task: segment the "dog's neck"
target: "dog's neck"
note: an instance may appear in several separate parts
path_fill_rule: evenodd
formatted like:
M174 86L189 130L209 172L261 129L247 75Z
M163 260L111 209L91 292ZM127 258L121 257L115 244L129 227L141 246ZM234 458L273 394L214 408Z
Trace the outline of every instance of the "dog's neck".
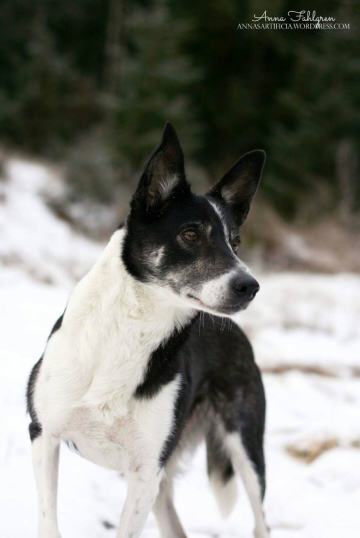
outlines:
M115 232L111 238L103 253L88 274L79 282L70 298L64 320L74 330L83 332L85 325L92 326L97 325L97 332L103 327L104 333L116 325L119 334L125 330L129 331L128 337L138 340L138 335L143 335L143 340L150 340L154 346L158 345L168 337L175 329L179 329L195 316L195 310L189 307L180 305L170 296L168 291L155 286L145 284L135 279L126 269L122 260L121 252L126 230L120 229Z

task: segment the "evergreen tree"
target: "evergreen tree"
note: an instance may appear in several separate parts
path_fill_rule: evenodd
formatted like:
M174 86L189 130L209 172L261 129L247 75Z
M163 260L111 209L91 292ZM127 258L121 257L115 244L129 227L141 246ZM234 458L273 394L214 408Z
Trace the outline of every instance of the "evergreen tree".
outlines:
M358 19L348 3L348 9L327 11L328 15L335 15L337 22L351 23L352 30L315 30L310 38L299 40L295 47L296 64L290 84L278 93L277 120L273 125L269 140L272 163L268 184L272 186L268 193L281 211L289 216L299 213L307 217L318 218L322 212L332 211L340 204L349 213L359 206L359 164L356 157L360 152L360 66L359 61L360 45L356 29Z
M35 4L29 4L16 0L4 0L2 4L2 17L3 27L0 40L0 59L2 67L0 77L0 131L5 140L16 146L38 154L63 155L65 146L73 141L79 133L101 117L95 86L91 78L85 76L73 60L75 50L70 54L59 50L59 35L52 25L56 3L43 1ZM61 18L61 11L56 14Z
M199 84L201 72L192 66L191 58L181 51L180 45L190 30L189 25L180 19L176 20L171 19L167 6L164 2L157 0L151 8L133 7L128 15L127 26L127 53L123 58L123 63L119 71L119 92L113 104L115 110L114 149L131 167L138 169L142 162L159 142L164 125L167 120L174 122L181 138L187 155L193 154L198 147L200 131L196 119L193 106L188 95L193 84Z

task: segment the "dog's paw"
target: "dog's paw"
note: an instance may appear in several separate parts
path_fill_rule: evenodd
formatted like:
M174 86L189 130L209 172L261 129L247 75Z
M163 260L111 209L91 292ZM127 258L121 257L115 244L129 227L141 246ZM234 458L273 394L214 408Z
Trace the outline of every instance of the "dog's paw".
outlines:
M271 538L270 533L270 528L265 524L258 527L256 527L254 531L254 538Z

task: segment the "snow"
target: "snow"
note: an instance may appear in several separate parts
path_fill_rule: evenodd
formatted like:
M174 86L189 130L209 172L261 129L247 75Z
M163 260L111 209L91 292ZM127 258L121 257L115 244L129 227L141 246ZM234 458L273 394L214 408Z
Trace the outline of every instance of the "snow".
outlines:
M349 274L325 275L282 273L266 278L261 278L261 288L258 300L253 303L246 313L238 318L242 326L247 330L256 346L257 360L263 369L282 368L290 368L298 365L319 370L330 375L358 373L360 354L360 332L359 328L360 310L360 275Z
M56 174L50 169L42 165L17 159L10 159L4 163L5 177L0 181L1 197L4 201L1 205L0 218L0 259L7 265L16 265L37 279L58 284L65 284L81 277L101 251L100 246L73 231L67 222L56 217L45 203L46 197L61 189L61 184Z
M330 275L285 273L258 276L262 288L253 305L237 319L252 340L257 360L262 368L267 397L266 457L268 485L264 509L274 538L336 538L343 536L354 538L360 535L360 323L360 276L352 274ZM9 180L1 184L6 196L1 208L0 225L0 256L3 263L0 269L0 325L2 329L0 343L0 421L0 536L5 538L36 537L37 503L31 463L31 449L27 429L29 419L25 412L25 388L30 369L42 353L44 344L54 322L63 310L74 282L92 265L102 247L74 232L69 224L57 218L45 204L42 192L54 184L54 174L42 165L14 159L6 164ZM115 473L95 466L71 452L64 446L61 451L59 495L59 523L63 538L114 538L126 492L126 485ZM236 507L229 519L222 522L207 480L204 447L201 447L176 481L176 506L189 538L250 538L253 522L249 504L242 488ZM159 535L152 514L143 533L144 538L154 538Z

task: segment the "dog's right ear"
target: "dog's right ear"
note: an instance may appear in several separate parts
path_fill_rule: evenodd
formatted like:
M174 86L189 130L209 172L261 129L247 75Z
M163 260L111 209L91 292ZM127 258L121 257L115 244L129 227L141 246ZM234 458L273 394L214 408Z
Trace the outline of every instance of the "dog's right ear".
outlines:
M190 191L190 186L186 180L184 164L184 156L175 129L171 123L167 121L164 131L162 141L159 147L152 156L145 168L136 191L131 202L131 207L135 209L142 209L148 211L156 211L168 200L175 197L180 194Z

